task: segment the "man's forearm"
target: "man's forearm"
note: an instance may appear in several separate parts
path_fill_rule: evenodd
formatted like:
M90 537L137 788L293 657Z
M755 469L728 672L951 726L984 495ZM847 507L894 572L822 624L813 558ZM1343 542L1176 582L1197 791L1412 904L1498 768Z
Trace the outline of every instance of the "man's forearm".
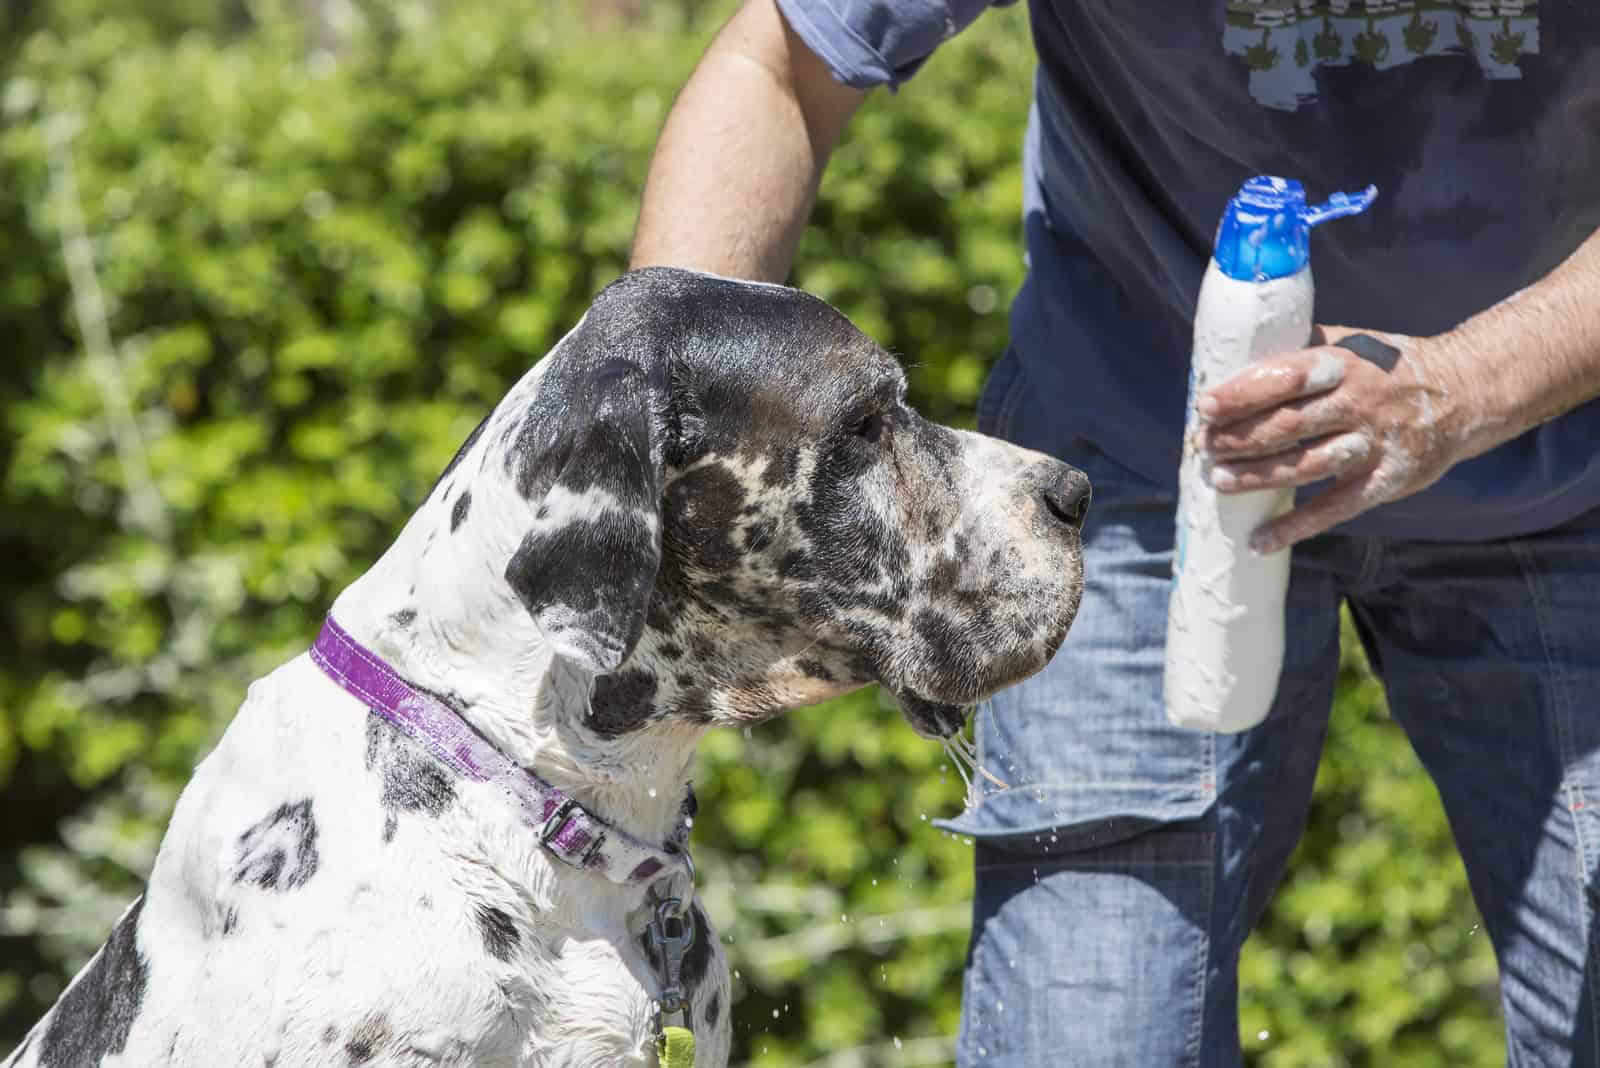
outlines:
M772 0L749 0L722 30L673 105L650 166L631 258L632 267L662 264L691 267L736 277L781 281L786 277L832 145L865 93L836 85L821 64L789 30Z
M1439 370L1462 391L1467 410L1475 414L1475 425L1464 428L1466 456L1475 456L1600 395L1600 234L1594 234L1548 276L1433 340L1439 345Z

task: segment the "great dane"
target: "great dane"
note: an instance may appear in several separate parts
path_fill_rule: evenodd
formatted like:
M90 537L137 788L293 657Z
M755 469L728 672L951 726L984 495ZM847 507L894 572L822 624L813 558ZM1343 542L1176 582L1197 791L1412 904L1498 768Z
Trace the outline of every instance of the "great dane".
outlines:
M691 895L683 840L693 751L708 728L747 725L878 682L897 698L914 730L933 739L953 735L971 704L1041 668L1063 640L1080 600L1080 529L1090 490L1082 473L1043 455L926 422L905 404L905 378L894 360L827 304L798 290L657 267L622 276L471 434L385 555L337 598L315 646L252 685L238 714L181 795L143 895L7 1063L22 1068L284 1065L570 1066L655 1065L664 1012L694 1035L697 1065L725 1064L730 1040L729 974L716 937Z

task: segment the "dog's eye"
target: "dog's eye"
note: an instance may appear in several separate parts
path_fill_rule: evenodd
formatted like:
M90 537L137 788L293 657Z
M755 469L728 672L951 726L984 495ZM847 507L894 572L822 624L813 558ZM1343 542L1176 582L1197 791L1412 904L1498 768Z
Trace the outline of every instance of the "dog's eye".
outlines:
M853 435L868 442L875 443L880 439L886 426L886 419L882 412L875 411L862 418L853 429Z

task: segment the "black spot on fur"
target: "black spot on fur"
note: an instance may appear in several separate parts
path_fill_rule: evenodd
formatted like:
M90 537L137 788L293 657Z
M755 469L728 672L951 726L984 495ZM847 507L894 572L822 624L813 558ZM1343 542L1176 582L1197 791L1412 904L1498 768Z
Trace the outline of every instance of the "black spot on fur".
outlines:
M753 553L758 553L766 549L771 543L775 536L777 526L775 521L769 518L753 522L745 528L744 533L746 548Z
M720 1003L718 993L713 992L710 997L706 1005L704 1018L705 1023L708 1027L713 1026L717 1023L720 1015Z
M470 491L464 490L452 508L450 526L452 533L458 529L467 516L470 507L471 499Z
M682 658L683 654L683 650L681 646L671 642L663 642L657 649L658 654L665 660L670 661L676 661Z
M948 665L951 670L960 670L960 666L976 651L965 645L960 623L948 616L925 609L916 612L912 618L915 633L928 646L930 662L941 665Z
M799 468L800 452L798 447L790 446L779 451L773 456L769 456L769 462L762 473L762 484L768 488L794 484Z
M816 578L816 571L809 554L801 550L793 550L784 556L779 565L779 575L784 578L799 580L808 580Z
M687 673L679 673L674 676L674 681L680 689L687 689L692 687L696 684L696 680L694 676Z
M335 1025L329 1024L324 1029L321 1036L322 1043L329 1046L337 1040L338 1030Z
M480 904L476 909L475 916L487 953L501 961L509 961L520 943L520 935L511 917L499 908Z
M704 688L693 687L685 690L674 702L674 710L678 717L688 722L701 723L711 722L713 715L712 694Z
M392 613L390 617L391 622L397 627L402 629L410 626L416 618L417 614L416 610L411 608L405 608Z
M585 721L590 728L602 736L615 737L637 729L649 720L655 712L655 699L658 688L655 676L648 671L637 668L628 668L619 672L596 677L590 713Z
M390 1030L386 1015L377 1013L368 1017L354 1031L345 1046L345 1051L349 1059L348 1064L353 1066L362 1065L373 1059L378 1050L390 1038Z
M310 798L293 803L285 803L241 834L237 842L234 882L240 884L249 883L265 889L286 891L304 885L318 869L317 828Z
M833 673L821 662L812 658L801 658L796 661L796 665L807 677L824 681L832 681L834 677Z
M727 622L735 618L744 624L761 624L774 633L787 631L795 627L795 621L789 613L772 601L743 596L733 581L718 579L703 584L699 592L703 606L710 608L718 619Z
M365 766L381 775L380 803L385 811L384 841L391 841L395 832L399 813L417 813L438 817L456 797L453 775L417 744L375 712L369 715L366 728Z
M137 946L136 931L143 904L142 895L120 920L86 972L64 994L55 1008L41 1044L39 1056L40 1068L72 1068L100 1064L103 1058L123 1051L133 1024L141 1011L149 969Z
M933 595L947 595L957 591L963 568L960 561L950 556L941 556L932 569L926 586Z
M665 552L682 566L713 573L730 571L739 565L745 556L732 540L737 519L746 499L743 487L731 471L719 464L707 463L680 476L668 487L662 507L665 527Z
M230 905L224 911L221 928L221 932L223 936L229 935L237 928L239 919L238 909L234 906Z
M683 978L686 989L691 995L704 979L708 971L713 951L713 940L708 922L700 905L696 903L691 906L691 918L695 932L694 940L684 956Z

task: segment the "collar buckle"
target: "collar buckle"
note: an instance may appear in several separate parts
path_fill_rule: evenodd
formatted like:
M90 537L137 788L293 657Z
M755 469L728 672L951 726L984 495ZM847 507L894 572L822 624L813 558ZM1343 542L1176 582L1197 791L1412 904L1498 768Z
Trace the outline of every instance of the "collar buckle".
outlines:
M588 814L574 798L565 797L545 821L539 832L540 843L550 854L580 869L586 868L605 842L606 834L598 829L591 829L589 839L580 852L575 853L556 840L566 829L574 814Z
M565 797L545 821L539 833L540 843L548 847L553 839L559 835L565 828L569 817L574 809L578 807L576 800L570 797Z

